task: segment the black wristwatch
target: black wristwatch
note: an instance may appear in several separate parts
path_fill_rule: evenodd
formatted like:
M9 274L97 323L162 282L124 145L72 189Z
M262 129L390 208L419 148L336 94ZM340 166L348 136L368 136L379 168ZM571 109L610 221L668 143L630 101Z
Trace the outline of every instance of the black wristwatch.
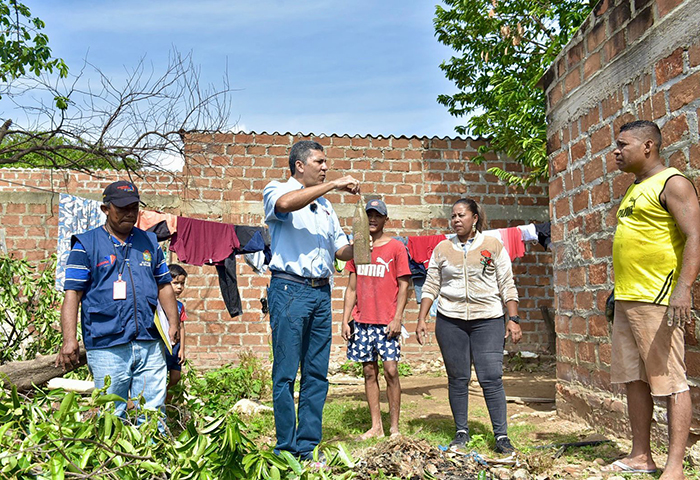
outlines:
M517 324L520 324L520 317L519 315L509 316L509 320Z

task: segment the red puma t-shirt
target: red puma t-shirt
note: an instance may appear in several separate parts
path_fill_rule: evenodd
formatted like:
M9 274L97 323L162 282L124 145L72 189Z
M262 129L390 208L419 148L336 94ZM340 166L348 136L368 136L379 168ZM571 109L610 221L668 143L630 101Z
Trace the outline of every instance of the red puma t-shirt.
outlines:
M345 267L346 271L357 273L357 302L351 316L358 322L372 324L387 325L393 320L396 313L398 289L398 277L411 275L406 248L399 240L391 239L387 244L373 248L371 264L355 266L354 261L350 260Z

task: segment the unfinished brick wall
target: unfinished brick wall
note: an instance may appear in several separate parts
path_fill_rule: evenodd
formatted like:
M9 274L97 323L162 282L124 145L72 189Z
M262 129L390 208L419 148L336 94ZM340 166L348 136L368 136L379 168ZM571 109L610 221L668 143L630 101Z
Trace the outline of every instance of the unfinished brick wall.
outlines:
M548 112L548 145L550 156L550 209L554 247L554 279L557 340L558 412L581 417L597 425L605 425L619 432L626 424L626 408L621 388L610 384L611 328L604 315L605 301L613 286L612 243L619 203L634 176L617 171L613 154L615 138L624 123L638 119L656 121L661 128L663 137L662 154L667 164L683 171L700 186L699 118L700 94L700 35L695 27L700 20L700 11L693 0L602 0L544 77ZM693 324L686 331L686 360L695 410L694 428L700 426L697 420L700 412L700 352L697 341L699 325ZM696 307L700 299L700 288L696 285L694 295Z
M454 200L467 195L484 204L489 228L499 228L549 220L547 186L534 186L526 193L503 185L485 170L495 165L518 173L523 167L492 157L487 164L477 165L468 162L482 141L473 139L324 136L305 137L289 134L220 134L189 134L186 139L187 162L182 172L170 175L152 175L136 181L149 208L190 217L246 225L263 225L262 189L272 180L285 180L289 177L288 156L290 145L303 138L312 138L324 145L330 164L329 180L349 173L361 180L364 199L378 195L388 204L390 218L386 230L401 236L449 233L449 211ZM269 352L269 319L260 312L260 300L269 281L269 275L258 276L241 261L238 267L239 288L243 301L244 315L232 319L227 315L219 290L218 281L214 266L186 267L189 274L184 300L190 319L187 324L188 354L197 366L210 367L234 361L242 348L250 348L266 358ZM101 172L105 179L99 181L80 174L58 174L36 170L0 170L0 221L5 227L10 253L41 258L55 249L58 196L21 187L25 185L97 199L105 186L117 177L113 172ZM517 348L546 352L552 339L542 318L541 307L552 307L551 254L536 244L526 246L526 255L513 263L521 300L520 309L524 338ZM339 333L347 274L336 274L333 295L335 331L332 356L342 362L346 351ZM342 224L348 233L358 196L332 192L326 196L333 203ZM428 359L440 354L433 336L427 346L420 347L412 336L402 349L408 362ZM413 332L418 311L415 296L411 294L405 318L407 328ZM19 226L9 231L9 220Z

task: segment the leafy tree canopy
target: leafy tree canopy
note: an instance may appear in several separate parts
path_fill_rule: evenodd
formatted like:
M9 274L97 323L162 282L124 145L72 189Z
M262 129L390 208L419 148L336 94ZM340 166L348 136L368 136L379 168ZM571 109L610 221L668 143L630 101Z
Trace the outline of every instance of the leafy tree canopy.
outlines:
M434 22L438 41L454 49L457 54L440 65L447 78L455 83L459 91L452 95L443 94L438 97L438 102L447 107L451 115L467 118L466 125L457 126L456 131L461 134L472 134L489 138L489 142L479 149L479 156L473 160L480 163L488 151L501 152L530 168L530 173L524 177L495 168L488 170L508 183L526 187L547 174L545 102L544 92L537 85L544 73L592 9L591 2L576 0L444 0L444 6L437 4Z
M14 0L0 0L0 81L8 82L31 73L37 76L44 72L52 73L56 69L61 77L65 77L68 72L68 68L62 59L52 58L47 36L41 32L45 25L41 19L32 16L29 8L25 5Z

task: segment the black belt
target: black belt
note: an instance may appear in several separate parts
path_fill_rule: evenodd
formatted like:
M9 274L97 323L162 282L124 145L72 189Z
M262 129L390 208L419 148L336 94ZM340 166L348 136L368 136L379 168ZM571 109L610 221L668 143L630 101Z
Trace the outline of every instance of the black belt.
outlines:
M305 277L290 273L275 270L271 270L272 277L290 281L310 286L313 288L329 285L331 279L327 278L311 278Z

